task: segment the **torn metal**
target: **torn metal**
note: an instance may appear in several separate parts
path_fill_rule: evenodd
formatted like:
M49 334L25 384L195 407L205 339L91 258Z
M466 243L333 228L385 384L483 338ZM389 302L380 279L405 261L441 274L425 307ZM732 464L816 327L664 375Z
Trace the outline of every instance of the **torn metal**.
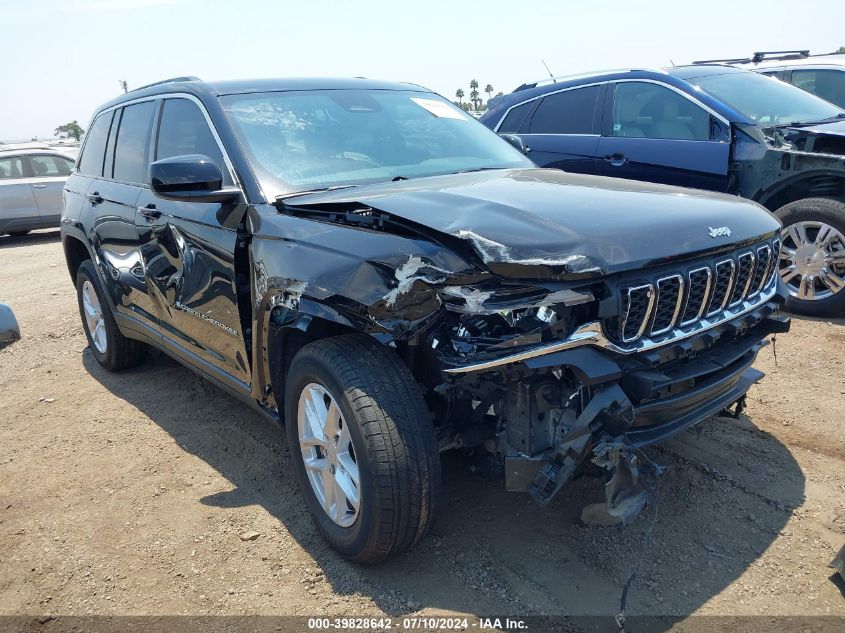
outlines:
M737 255L738 249L772 249L779 224L756 205L719 196L684 192L685 214L678 216L674 196L645 184L624 182L615 189L595 189L576 177L547 169L494 172L408 181L310 194L278 201L272 214L258 211L250 216L253 297L257 316L254 331L255 367L268 382L285 367L285 352L310 332L366 332L395 349L416 377L429 405L442 450L459 448L485 456L509 489L526 491L540 503L546 505L589 459L608 471L606 510L616 521L629 522L645 502L631 450L659 441L736 402L761 375L750 367L767 334L789 327L774 312L785 294L768 262L760 271L753 295L682 330L669 328L631 343L620 338L634 312L625 289L659 282ZM671 219L690 238L667 243L661 232L641 228ZM722 220L733 228L730 239L710 237L707 227ZM643 332L665 313L656 300L653 314L641 314ZM256 393L268 406L277 405L278 394L265 387ZM624 198L626 213L596 211L613 208ZM516 194L532 188L530 207Z

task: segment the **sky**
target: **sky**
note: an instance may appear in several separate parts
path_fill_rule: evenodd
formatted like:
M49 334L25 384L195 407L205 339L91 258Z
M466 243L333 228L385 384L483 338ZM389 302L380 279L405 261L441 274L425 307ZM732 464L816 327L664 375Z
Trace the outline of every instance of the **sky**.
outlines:
M75 119L86 129L95 107L122 92L119 80L127 80L130 88L170 77L194 74L205 80L260 77L303 76L364 77L415 82L453 99L458 87L468 93L470 79L508 93L521 83L546 77L543 59L556 75L617 68L685 64L695 59L746 56L758 50L805 49L827 53L845 45L845 0L743 2L716 0L705 1L513 0L419 0L415 2L363 0L0 0L0 137L3 141L50 137L57 126ZM796 23L812 24L812 28L795 28Z

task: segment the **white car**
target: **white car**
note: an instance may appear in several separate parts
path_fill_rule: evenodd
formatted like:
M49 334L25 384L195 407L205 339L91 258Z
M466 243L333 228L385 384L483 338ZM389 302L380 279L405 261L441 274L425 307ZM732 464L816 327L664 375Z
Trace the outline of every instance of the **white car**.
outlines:
M65 182L73 169L75 162L72 157L54 149L29 145L8 146L0 146L0 234L8 233L13 236L24 235L34 229L58 227L63 206L62 195Z
M774 77L803 89L840 107L845 108L845 54L819 54L811 55L808 50L790 51L756 52L751 58L718 60L707 60L711 63L725 63ZM704 64L708 61L702 61L695 64Z

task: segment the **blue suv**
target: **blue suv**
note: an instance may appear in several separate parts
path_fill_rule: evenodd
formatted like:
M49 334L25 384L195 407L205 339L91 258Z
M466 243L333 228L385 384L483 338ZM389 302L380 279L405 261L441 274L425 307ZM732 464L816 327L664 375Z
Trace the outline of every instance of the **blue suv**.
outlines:
M774 213L786 225L779 269L791 295L786 306L794 312L825 317L845 312L845 110L772 77L723 65L693 65L661 70L632 69L561 78L523 85L512 93L496 100L480 120L499 134L518 136L534 163L567 171L685 186L734 194L756 201Z

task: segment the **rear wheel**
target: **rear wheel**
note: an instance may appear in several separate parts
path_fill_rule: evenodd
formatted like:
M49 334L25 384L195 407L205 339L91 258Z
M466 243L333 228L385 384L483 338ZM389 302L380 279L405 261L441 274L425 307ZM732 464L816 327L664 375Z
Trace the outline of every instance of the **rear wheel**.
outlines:
M116 371L140 364L146 357L149 346L139 341L127 338L120 332L104 293L94 266L90 260L84 260L80 266L77 275L76 284L79 308L83 326L91 352L100 365L111 371Z
M409 370L391 350L360 334L324 339L304 346L291 362L285 389L285 422L292 465L308 507L323 537L344 557L360 563L374 563L410 548L423 537L433 522L440 485L439 454L431 419L419 388Z
M835 316L845 312L845 204L834 200L822 198L810 198L793 202L778 209L775 214L784 224L781 252L779 262L779 272L789 291L786 309L795 313L821 317Z

